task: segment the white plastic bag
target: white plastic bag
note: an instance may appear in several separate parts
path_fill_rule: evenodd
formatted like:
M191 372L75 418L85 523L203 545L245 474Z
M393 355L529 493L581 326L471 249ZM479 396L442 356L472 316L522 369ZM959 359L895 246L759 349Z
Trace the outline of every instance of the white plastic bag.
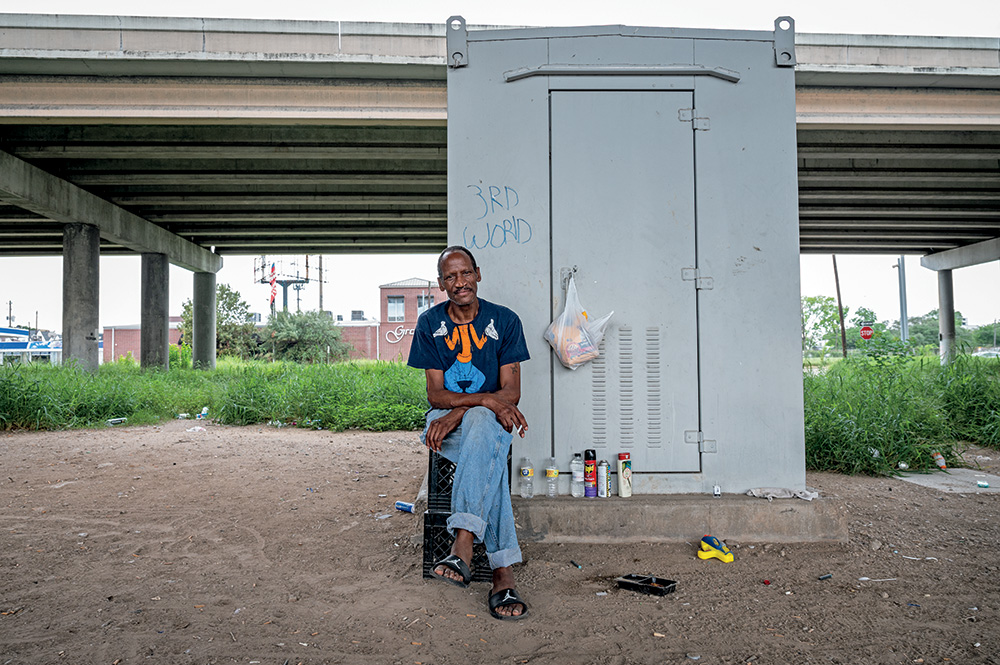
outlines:
M614 311L592 322L579 301L574 279L570 276L566 292L565 306L563 310L550 325L545 332L544 337L552 347L561 363L569 369L574 370L599 355L599 345L603 337L608 323Z

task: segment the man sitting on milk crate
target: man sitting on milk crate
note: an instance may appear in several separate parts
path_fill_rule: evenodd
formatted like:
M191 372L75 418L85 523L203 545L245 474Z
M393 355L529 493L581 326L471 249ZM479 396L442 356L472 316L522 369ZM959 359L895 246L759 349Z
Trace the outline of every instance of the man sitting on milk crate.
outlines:
M428 400L431 406L422 438L429 449L437 452L456 464L452 493L452 513L447 522L448 531L455 538L450 555L435 563L432 574L439 579L466 588L472 579L470 568L474 543L483 542L493 573L493 586L488 603L491 614L498 619L519 619L527 616L528 607L516 590L511 566L521 561L510 497L507 458L514 431L524 438L528 423L517 407L520 397L520 363L530 358L519 317L512 310L477 297L481 273L470 250L456 245L445 249L438 258L438 283L449 299L425 311L418 319L407 364L425 370Z

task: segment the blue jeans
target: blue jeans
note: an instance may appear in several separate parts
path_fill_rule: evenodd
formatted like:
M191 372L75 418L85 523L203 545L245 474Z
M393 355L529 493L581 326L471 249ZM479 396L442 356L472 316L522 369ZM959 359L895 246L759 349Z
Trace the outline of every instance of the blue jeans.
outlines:
M452 493L452 514L447 521L448 532L454 536L456 529L464 529L474 534L475 541L484 543L491 569L506 567L522 561L521 551L517 541L511 502L507 458L513 436L501 427L493 411L479 405L470 409L465 413L461 424L444 439L440 454L456 464ZM426 416L427 424L447 414L449 410L431 409ZM420 439L425 440L426 428Z

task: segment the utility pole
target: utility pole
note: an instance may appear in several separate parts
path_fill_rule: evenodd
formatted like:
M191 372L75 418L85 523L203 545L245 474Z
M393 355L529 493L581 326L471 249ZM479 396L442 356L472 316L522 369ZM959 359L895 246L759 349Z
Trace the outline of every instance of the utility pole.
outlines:
M13 327L12 305L12 301L8 301L8 306L9 310L8 317L8 327Z
M898 262L894 267L898 268L899 289L900 299L900 333L902 342L906 343L908 339L908 318L906 296L905 261L903 255L900 255Z
M321 253L318 258L319 288L319 306L318 308L322 313L323 309L323 256Z
M837 265L836 256L832 255L833 268L834 272L839 317L843 355L847 359L846 336L846 331L844 323L844 317L842 304L838 270Z

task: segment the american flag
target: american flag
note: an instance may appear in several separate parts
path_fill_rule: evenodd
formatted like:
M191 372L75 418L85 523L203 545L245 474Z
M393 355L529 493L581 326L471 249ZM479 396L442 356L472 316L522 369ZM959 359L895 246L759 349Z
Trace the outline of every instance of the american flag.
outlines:
M271 290L270 297L270 305L274 306L273 305L276 297L277 290L276 279L276 269L275 264L273 261L271 266L270 281Z

